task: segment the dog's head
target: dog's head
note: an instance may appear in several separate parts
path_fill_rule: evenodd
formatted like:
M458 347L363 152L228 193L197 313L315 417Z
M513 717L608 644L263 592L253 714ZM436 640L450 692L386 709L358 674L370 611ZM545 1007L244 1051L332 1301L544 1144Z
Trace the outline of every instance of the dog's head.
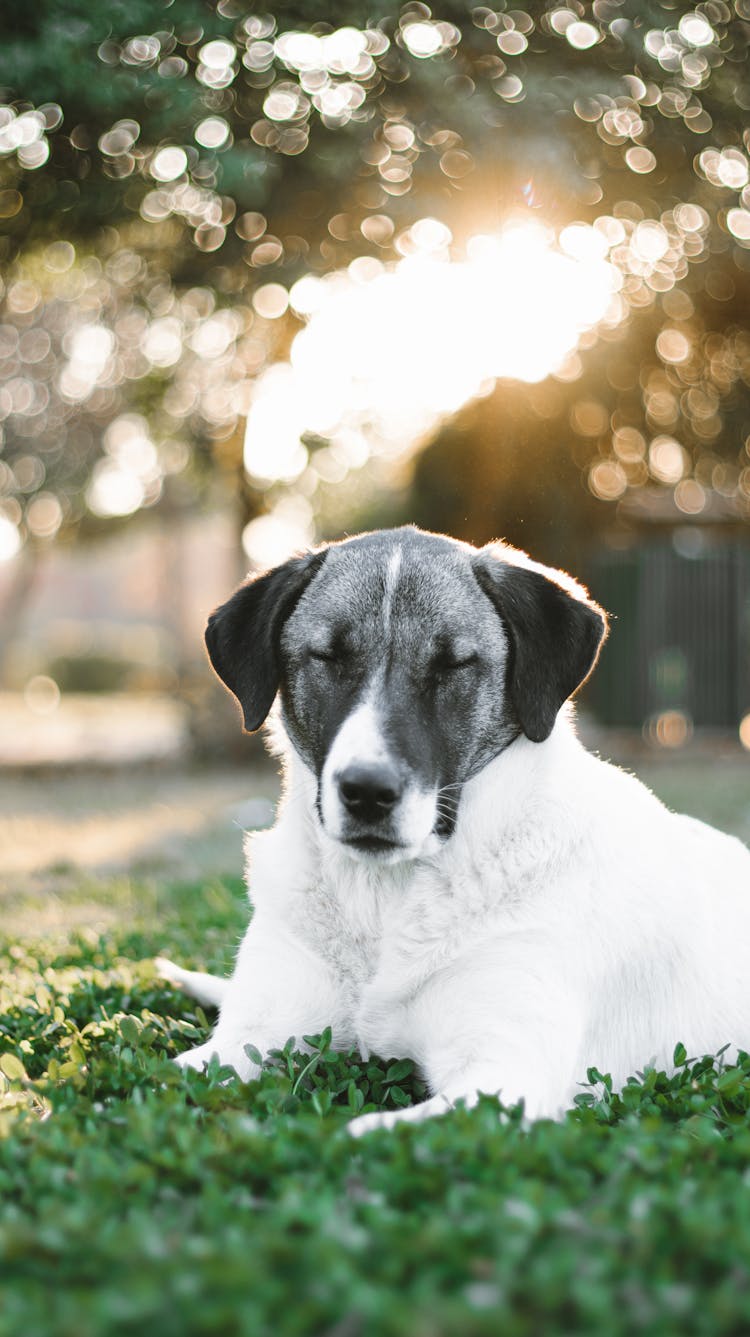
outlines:
M241 704L248 731L261 727L279 690L284 722L293 746L317 780L317 813L325 833L357 857L392 862L415 857L452 833L463 784L522 733L536 743L548 738L560 707L592 671L606 628L605 616L576 583L499 544L478 550L444 537L408 528L363 535L290 561L244 585L209 621L206 642L213 667Z

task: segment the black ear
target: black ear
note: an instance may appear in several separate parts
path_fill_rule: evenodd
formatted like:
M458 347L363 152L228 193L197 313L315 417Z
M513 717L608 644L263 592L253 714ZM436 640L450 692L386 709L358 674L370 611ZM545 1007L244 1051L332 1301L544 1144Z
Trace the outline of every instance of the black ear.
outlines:
M557 582L552 571L548 577L523 565L482 552L473 564L477 580L500 614L508 630L511 643L508 688L518 721L525 735L533 742L543 742L551 732L561 705L588 676L594 666L607 629L606 615L588 596L583 588L572 582L570 590Z
M217 674L237 698L242 708L246 730L252 732L261 727L269 712L280 682L280 640L283 627L302 594L325 560L326 549L320 552L291 560L244 585L210 616L205 636L210 661Z

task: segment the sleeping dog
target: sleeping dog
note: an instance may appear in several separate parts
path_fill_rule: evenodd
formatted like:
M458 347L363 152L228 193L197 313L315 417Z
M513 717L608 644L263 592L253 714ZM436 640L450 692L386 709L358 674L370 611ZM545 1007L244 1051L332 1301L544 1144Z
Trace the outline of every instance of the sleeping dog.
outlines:
M365 534L289 561L242 586L210 619L206 639L213 668L238 699L250 732L263 725L278 694L285 785L276 826L248 840L250 898L255 910L229 981L161 962L162 973L221 1011L212 1038L177 1061L200 1068L215 1054L247 1080L257 1072L245 1046L264 1052L331 1024L335 1046L416 1060L432 1094L422 1105L355 1118L353 1133L436 1114L486 1091L510 1103L523 1099L528 1118L560 1115L590 1064L611 1073L616 1085L649 1062L669 1068L677 1040L698 1056L730 1044L750 1049L750 854L739 841L665 808L638 780L586 752L576 737L567 700L590 673L606 630L606 617L577 583L500 544L480 549L410 528Z

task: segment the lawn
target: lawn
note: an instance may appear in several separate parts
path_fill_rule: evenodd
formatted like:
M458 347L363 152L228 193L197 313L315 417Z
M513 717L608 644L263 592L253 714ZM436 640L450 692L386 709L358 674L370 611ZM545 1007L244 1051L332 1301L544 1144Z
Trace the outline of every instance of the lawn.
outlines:
M422 1092L408 1064L330 1054L323 1035L312 1055L279 1054L259 1082L243 1085L220 1070L183 1076L168 1057L203 1037L208 1020L194 1004L155 978L150 959L161 950L183 962L226 971L246 917L242 884L226 876L193 883L162 877L82 875L64 893L72 927L48 926L38 888L5 905L24 932L3 944L0 967L0 1337L97 1337L101 1334L355 1337L369 1333L409 1337L475 1334L737 1334L750 1331L750 1058L736 1068L682 1054L674 1077L648 1071L617 1095L593 1071L565 1122L523 1127L517 1111L502 1111L493 1099L426 1124L350 1141L344 1127L353 1110L406 1103ZM743 828L750 806L748 775L736 771L731 824ZM687 807L716 802L717 790L700 763ZM684 784L678 773L649 776L656 789Z

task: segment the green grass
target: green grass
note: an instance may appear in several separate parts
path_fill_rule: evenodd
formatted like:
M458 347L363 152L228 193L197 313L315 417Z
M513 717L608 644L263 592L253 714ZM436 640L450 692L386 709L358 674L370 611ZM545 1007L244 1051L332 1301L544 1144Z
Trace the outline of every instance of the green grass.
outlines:
M424 1091L409 1065L330 1054L323 1035L311 1057L285 1049L255 1083L243 1084L220 1070L184 1076L168 1058L204 1036L207 1020L196 1006L154 977L149 958L163 949L185 962L226 969L246 916L240 883L223 881L207 886L140 887L124 882L80 889L82 898L101 897L114 921L100 935L88 931L34 942L32 904L24 943L4 945L0 971L0 1337L136 1337L392 1334L396 1337L647 1333L714 1334L750 1332L750 1058L726 1070L719 1061L682 1061L674 1078L649 1071L616 1096L594 1071L565 1122L524 1127L518 1114L487 1098L474 1110L352 1142L344 1128L353 1111L406 1104Z

